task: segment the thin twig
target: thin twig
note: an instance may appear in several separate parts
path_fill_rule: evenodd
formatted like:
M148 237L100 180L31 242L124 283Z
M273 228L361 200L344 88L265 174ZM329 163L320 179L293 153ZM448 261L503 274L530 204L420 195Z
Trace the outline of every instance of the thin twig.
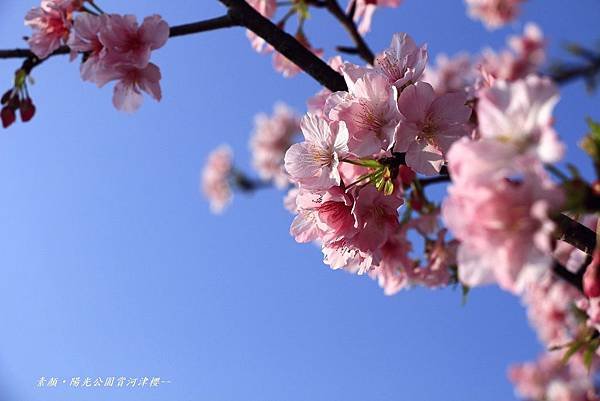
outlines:
M374 55L363 38L358 31L356 25L351 16L347 15L336 0L326 0L326 8L341 24L350 36L355 44L358 55L366 62L370 64L373 64L375 56Z

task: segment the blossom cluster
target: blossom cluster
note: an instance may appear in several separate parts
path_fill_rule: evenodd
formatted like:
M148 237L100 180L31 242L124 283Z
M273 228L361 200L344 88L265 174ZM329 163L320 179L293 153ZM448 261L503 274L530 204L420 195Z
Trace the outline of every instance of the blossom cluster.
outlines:
M261 113L255 117L255 127L250 142L250 147L252 152L253 166L258 173L261 179L267 181L273 181L276 187L283 189L289 185L289 179L283 167L283 161L285 153L292 144L296 135L300 132L300 124L299 119L289 107L282 103L278 103L275 107L274 114L271 116Z
M285 168L296 188L293 192L296 202L292 209L296 215L290 232L298 242L317 242L321 245L325 263L334 269L342 268L353 273L366 274L377 280L389 295L416 283L434 287L447 284L453 277L451 268L455 262L456 242L446 238L447 231L440 226L439 208L427 201L422 190L415 185L416 174L437 175L442 169L446 154L454 141L471 133L470 119L472 111L466 103L466 94L461 91L438 95L430 84L420 80L427 62L427 46L418 46L407 34L395 34L389 47L377 57L373 66L363 67L349 63L332 62L345 78L349 91L331 93L322 91L310 102L309 113L302 118L301 125L304 141L291 146L285 155ZM408 238L410 231L424 239L426 259L422 261L411 258L412 245ZM419 213L417 217L400 218L399 207Z
M142 24L138 24L135 15L95 14L84 8L82 0L43 0L40 7L32 9L26 16L26 24L35 30L29 41L32 52L42 60L62 45L68 45L73 59L79 53L83 54L83 61L81 65L81 76L83 80L95 83L99 88L115 80L113 103L118 110L129 112L136 111L143 101L142 91L158 101L162 97L160 85L161 74L159 67L150 61L152 51L160 48L165 44L169 36L169 26L159 15L153 15L145 18Z
M470 98L475 96L475 90L484 86L489 86L490 82L497 79L510 82L522 79L539 71L546 59L546 53L545 49L546 43L541 29L535 23L527 23L524 28L523 34L510 36L507 42L508 48L498 51L488 48L484 49L479 55L471 56L465 53L459 54L451 58L444 54L437 55L435 66L428 66L425 72L425 80L431 83L438 93L462 90L468 91Z
M221 213L232 200L232 193L230 183L233 170L233 155L231 149L226 145L221 145L210 154L202 172L201 183L203 193L210 201L210 206L213 213Z
M517 395L523 399L535 401L599 401L598 397L594 390L594 384L593 377L579 360L573 360L570 364L565 364L558 353L547 353L541 355L537 361L514 365L509 369L509 377L514 384Z
M587 362L585 354L590 345L585 343L591 332L590 328L596 328L594 320L598 317L597 306L594 306L594 298L589 299L572 285L553 276L548 275L539 280L528 284L522 296L522 301L526 309L530 324L536 332L541 343L547 351L539 356L538 361L516 364L510 367L508 374L510 380L514 383L517 394L524 399L535 401L550 400L595 401L599 399L595 389L593 378L599 365L595 349L590 348ZM585 267L587 255L566 242L558 241L553 254L554 258L569 271L574 274ZM588 227L595 228L597 221L597 216L590 215L582 217L581 222ZM566 350L576 344L582 344L577 349L585 352L576 352L566 361L564 357Z
M488 29L496 29L516 19L519 14L521 4L526 0L466 0L469 15L474 19L478 19L482 21Z

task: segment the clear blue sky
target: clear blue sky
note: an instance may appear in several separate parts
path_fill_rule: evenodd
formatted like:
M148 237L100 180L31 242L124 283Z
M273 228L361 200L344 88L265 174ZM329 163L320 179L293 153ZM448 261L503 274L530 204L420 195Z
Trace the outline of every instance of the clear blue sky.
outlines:
M248 141L253 115L283 100L303 113L305 99L319 89L306 75L288 81L273 73L269 58L254 54L240 28L172 40L152 57L162 70L164 99L159 105L147 99L139 112L131 116L116 112L110 103L111 92L80 81L77 64L57 57L35 71L36 85L31 89L39 112L31 124L18 124L0 135L0 399L9 401L130 400L193 401L385 401L389 400L502 401L515 399L504 372L510 363L536 358L540 348L517 299L492 287L472 291L467 306L461 307L459 290L415 290L387 298L372 280L327 270L316 247L297 245L287 233L291 217L282 207L281 194L273 190L236 198L234 206L221 218L211 215L198 190L199 172L209 150L224 142L231 143L241 167L249 167ZM551 56L559 58L562 39L594 43L600 10L597 0L530 0L520 22L493 33L466 17L461 0L406 0L402 8L378 11L368 41L377 52L387 46L393 32L407 31L419 42L428 42L431 53L477 51L487 45L502 47L507 34L521 32L523 21L536 20L550 39ZM216 0L198 2L193 0L130 2L103 0L99 3L105 10L142 16L159 12L171 25L218 16L224 11ZM569 145L569 161L585 162L574 142L585 132L584 115L600 117L599 96L589 97L578 83L566 88L556 113L557 128ZM159 376L172 382L157 389L37 389L38 377L119 376ZM0 48L14 48L29 31L22 24L23 15L35 1L3 0L0 4ZM343 32L330 19L317 16L307 26L312 41L329 50L336 44L348 44ZM8 88L18 61L0 61L0 89Z

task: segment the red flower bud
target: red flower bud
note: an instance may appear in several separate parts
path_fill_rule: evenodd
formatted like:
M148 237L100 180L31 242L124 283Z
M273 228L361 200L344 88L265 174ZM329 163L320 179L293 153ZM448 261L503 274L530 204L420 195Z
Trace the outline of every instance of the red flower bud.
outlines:
M35 113L36 109L33 103L30 98L26 98L21 101L20 106L20 111L21 121L26 122L32 119Z
M6 128L10 126L14 122L16 118L14 109L11 108L7 106L5 106L0 112L0 119L1 117L3 127Z
M399 176L403 187L409 187L416 177L416 173L409 167L402 164L399 168Z
M8 102L12 96L13 92L13 90L12 88L3 94L3 95L0 100L0 103L3 105L7 103L9 103Z
M600 296L600 249L596 248L594 251L592 261L587 267L583 277L583 284L584 294L589 298L594 298Z
M423 199L416 195L417 194L413 191L410 196L410 205L412 209L418 212L420 212L422 209L424 205L423 204Z

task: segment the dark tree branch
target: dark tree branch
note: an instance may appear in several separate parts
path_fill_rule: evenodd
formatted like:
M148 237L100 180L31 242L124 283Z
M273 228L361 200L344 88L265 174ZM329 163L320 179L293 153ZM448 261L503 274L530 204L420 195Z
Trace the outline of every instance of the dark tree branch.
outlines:
M580 269L577 273L573 273L567 269L562 265L556 261L552 267L553 272L556 276L577 288L579 291L583 293L583 274L585 271L585 266Z
M579 78L592 79L600 73L600 56L597 56L593 59L589 59L589 63L578 65L571 65L556 67L548 75L558 84L565 84L571 81Z
M561 240L568 243L584 252L588 255L592 255L593 252L596 246L596 233L587 227L580 223L563 214L558 214L552 218L557 225L558 229L555 236L557 240Z
M232 20L236 23L247 28L262 38L270 44L279 52L300 67L320 83L332 91L343 91L348 89L342 76L331 68L322 60L308 49L292 36L280 29L268 19L263 16L247 3L243 0L220 0L228 9L228 13Z
M237 26L233 19L227 14L226 15L202 21L186 24L170 27L170 37L175 37L199 33L209 31L225 28Z
M451 180L449 175L439 175L439 176L423 178L419 179L420 184L424 187L433 184L450 182Z
M357 55L358 53L358 49L355 47L347 46L343 46L339 45L341 46L336 46L336 50L342 53Z
M174 26L170 28L170 37L174 37L187 35L236 26L236 25L229 15L225 15L217 18L186 24ZM0 59L13 58L38 58L28 49L14 49L10 50L0 50ZM49 57L69 54L70 50L68 46L62 46L49 55Z

